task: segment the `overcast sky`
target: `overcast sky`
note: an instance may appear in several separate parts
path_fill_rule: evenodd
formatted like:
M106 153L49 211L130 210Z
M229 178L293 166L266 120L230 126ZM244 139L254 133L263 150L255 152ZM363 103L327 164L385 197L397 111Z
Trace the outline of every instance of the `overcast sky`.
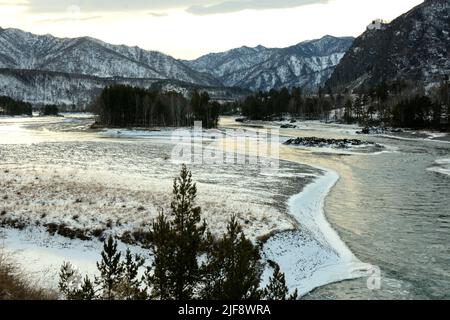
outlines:
M424 1L422 0L127 0L123 1L115 0L0 0L0 28L14 27L39 34L49 33L61 37L91 36L115 44L136 45L145 49L162 51L177 58L191 59L210 52L218 52L245 45L249 46L286 47L305 40L319 38L327 34L338 36L358 36L373 19L380 18L391 20Z

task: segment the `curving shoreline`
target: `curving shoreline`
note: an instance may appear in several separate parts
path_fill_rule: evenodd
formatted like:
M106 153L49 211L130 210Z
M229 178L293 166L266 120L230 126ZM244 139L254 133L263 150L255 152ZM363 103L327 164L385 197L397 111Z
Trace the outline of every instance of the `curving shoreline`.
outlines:
M339 175L333 171L318 167L314 167L325 173L303 189L303 191L291 197L289 201L289 212L296 219L300 226L298 230L284 232L275 235L266 242L263 249L265 257L278 263L285 274L287 283L291 291L298 288L300 294L304 295L319 287L332 283L366 276L372 274L373 266L362 262L356 258L327 220L324 209L326 198L339 179ZM267 280L269 274L264 276Z

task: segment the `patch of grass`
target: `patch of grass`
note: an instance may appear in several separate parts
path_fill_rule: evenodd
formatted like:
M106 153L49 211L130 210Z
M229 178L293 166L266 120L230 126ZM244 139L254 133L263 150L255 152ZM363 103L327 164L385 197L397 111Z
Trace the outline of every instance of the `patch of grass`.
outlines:
M26 223L18 219L10 218L4 218L0 219L0 226L5 226L20 230L22 230L26 228ZM1 215L3 218L6 214L6 212L5 211L5 215Z
M262 247L270 238L274 236L278 233L280 233L280 231L276 230L278 231L273 231L267 234L263 235L262 235L256 238L258 244Z
M130 245L139 245L143 247L144 248L148 248L151 238L150 232L142 229L140 229L133 231L134 232L128 231L124 232L121 237L118 238L124 243Z
M151 234L149 231L145 231L145 230L140 229L135 231L134 232L133 230L132 235L135 241L135 243L139 243L140 244L144 247L147 247L148 245L151 241Z
M87 236L88 232L85 230L80 229L76 228L71 228L67 226L64 224L59 225L54 223L49 223L44 225L46 228L48 233L52 235L58 234L64 237L71 239L79 239L84 241L89 240L91 240L91 237Z
M94 229L91 233L95 238L99 238L102 237L105 230L100 228L96 228L98 229Z

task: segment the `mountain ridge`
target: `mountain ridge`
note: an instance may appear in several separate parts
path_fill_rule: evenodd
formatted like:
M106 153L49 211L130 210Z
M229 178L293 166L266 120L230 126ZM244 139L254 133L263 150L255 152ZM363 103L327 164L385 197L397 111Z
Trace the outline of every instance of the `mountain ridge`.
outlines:
M363 90L384 82L409 81L425 88L436 85L446 76L450 74L450 0L428 0L413 8L380 29L368 30L355 40L352 46L347 52L327 82L327 86L331 87L334 91L353 90Z
M331 74L331 71L350 46L354 38L350 37L336 37L327 35L319 39L302 41L295 45L283 48L269 48L262 46L250 47L244 46L223 52L207 54L197 59L184 62L190 67L200 72L208 72L220 80L224 85L243 87L254 91L276 89L283 87L290 87L299 86L313 91L318 89Z
M188 84L201 88L210 88L229 87L231 93L236 91L232 88L247 90L266 90L297 86L307 87L313 91L330 76L333 69L353 40L351 37L340 38L327 35L320 39L304 41L286 48L269 48L259 45L253 48L244 46L230 50L224 53L212 53L204 56L203 59L213 58L216 63L208 63L211 68L198 68L193 61L179 60L157 51L142 49L136 46L114 45L88 36L73 38L60 38L49 34L39 35L13 28L0 29L0 94L12 96L33 103L66 103L70 100L85 105L92 101L102 84L109 84L115 79L120 83L131 83L149 88L149 82L171 81L179 88L179 83ZM80 76L89 76L93 77L87 86L91 88L92 92L76 83ZM54 79L60 79L74 97L69 100L66 94L57 88L58 82ZM44 87L38 83L39 79L47 79ZM76 86L81 88L80 94L75 90ZM12 81L13 85L8 86L8 81ZM40 77L30 77L39 73ZM19 92L28 92L26 96ZM32 92L36 92L34 98Z
M49 35L37 35L17 29L12 28L0 30L0 68L39 70L83 74L89 74L101 77L121 76L139 78L151 78L172 79L189 82L196 84L210 86L218 86L222 84L215 79L191 69L177 59L159 52L145 50L138 47L130 47L123 45L113 45L91 37L67 38L60 38Z
M70 74L62 72L35 70L30 70L6 69L0 68L0 94L38 106L42 105L55 104L68 107L77 110L82 110L91 104L105 87L114 84L128 85L141 88L168 91L175 91L186 95L194 89L208 92L212 99L222 101L232 101L246 95L251 93L241 88L214 87L208 87L184 82L171 79L137 78L115 77L106 78L83 74Z

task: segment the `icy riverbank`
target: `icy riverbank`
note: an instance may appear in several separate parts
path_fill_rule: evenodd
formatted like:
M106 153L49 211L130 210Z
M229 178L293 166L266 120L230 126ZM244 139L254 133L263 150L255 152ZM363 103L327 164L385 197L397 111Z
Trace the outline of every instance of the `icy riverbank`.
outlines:
M298 289L300 294L304 295L316 288L330 283L357 278L368 275L374 270L373 266L363 263L356 258L339 237L335 230L331 227L325 217L324 208L325 199L339 178L337 173L328 170L326 173L307 186L302 192L292 197L289 201L290 212L300 225L298 230L279 233L268 240L264 247L264 254L267 259L277 262L286 276L286 280L291 290Z

